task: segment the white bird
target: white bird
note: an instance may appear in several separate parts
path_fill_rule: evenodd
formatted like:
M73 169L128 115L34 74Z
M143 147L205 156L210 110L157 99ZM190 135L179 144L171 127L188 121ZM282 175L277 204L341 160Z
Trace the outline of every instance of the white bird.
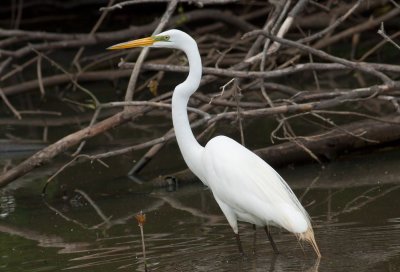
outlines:
M189 64L189 74L185 81L175 87L172 99L172 118L177 141L183 157L190 170L206 185L210 188L215 198L236 236L239 250L243 255L238 229L237 221L244 221L255 225L264 227L275 253L278 253L276 246L269 232L268 226L279 226L295 234L299 240L304 240L310 243L319 258L321 255L315 239L309 216L291 189L281 176L268 164L255 154L237 142L225 136L218 136L212 139L203 147L196 140L191 129L187 113L187 104L191 95L198 89L202 74L202 68L201 59L197 45L194 39L186 33L179 30L172 29L151 37L125 42L110 47L107 49L123 49L148 46L153 47L170 48L182 50L186 54Z

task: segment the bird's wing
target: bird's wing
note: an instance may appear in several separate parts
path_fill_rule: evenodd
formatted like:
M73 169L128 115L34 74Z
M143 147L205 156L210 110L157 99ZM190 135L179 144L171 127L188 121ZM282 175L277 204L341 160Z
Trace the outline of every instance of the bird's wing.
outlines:
M280 175L270 166L264 161L252 152L230 138L223 136L219 136L212 139L206 146L204 151L203 162L206 182L213 192L214 196L221 201L228 205L237 212L238 216L243 215L256 217L264 222L275 223L282 226L292 232L303 232L311 225L308 215L290 188Z

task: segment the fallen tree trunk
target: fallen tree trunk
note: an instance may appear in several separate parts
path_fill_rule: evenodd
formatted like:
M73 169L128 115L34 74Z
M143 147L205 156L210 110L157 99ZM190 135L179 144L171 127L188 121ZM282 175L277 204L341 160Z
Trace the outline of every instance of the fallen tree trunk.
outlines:
M290 163L300 163L314 160L301 146L302 145L311 151L322 161L328 161L346 153L360 150L364 148L375 146L376 147L396 141L400 140L400 115L384 117L384 121L370 120L359 121L348 124L332 130L319 136L309 136L313 140L301 139L296 139L297 143L293 141L255 150L254 152L265 160L274 167L286 165ZM173 182L184 184L192 182L197 179L189 169L158 177L151 182L155 186L170 186ZM354 135L362 135L362 137L352 136Z
M121 124L131 120L136 116L142 113L143 107L136 107L135 109L123 111L91 126L85 128L74 133L70 134L56 142L43 149L0 176L0 187L4 186L16 179L22 176L36 168L49 162L55 157L70 148L89 138L93 137Z

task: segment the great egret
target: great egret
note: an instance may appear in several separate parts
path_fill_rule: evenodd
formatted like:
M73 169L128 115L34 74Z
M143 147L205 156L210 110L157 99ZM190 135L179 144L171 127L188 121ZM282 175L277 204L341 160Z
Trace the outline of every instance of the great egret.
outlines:
M235 234L240 252L243 254L238 229L237 221L244 221L255 225L264 227L273 248L277 254L276 246L269 232L268 225L279 226L293 233L301 240L309 241L319 258L321 254L315 240L313 230L309 216L291 189L279 174L268 164L252 152L237 142L225 136L218 136L210 140L204 147L199 144L192 133L187 114L187 104L190 97L199 87L202 74L202 64L197 44L193 38L184 32L172 29L154 36L126 42L109 47L108 49L123 49L147 46L151 47L172 48L182 50L187 56L189 63L189 74L185 81L175 87L172 99L172 118L177 141L181 152L186 163L193 173L206 185L210 188L216 200L227 219Z

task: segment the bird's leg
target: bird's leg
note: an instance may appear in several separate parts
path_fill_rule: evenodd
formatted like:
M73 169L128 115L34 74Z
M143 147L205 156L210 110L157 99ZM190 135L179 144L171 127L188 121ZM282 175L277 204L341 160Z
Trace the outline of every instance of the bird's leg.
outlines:
M268 238L275 254L279 254L279 252L275 243L273 240L273 239L269 230L268 226L265 226L264 228Z
M241 255L244 256L244 254L241 242L239 233L235 233L236 241L237 241L238 249Z
M256 252L256 226L257 225L253 224L253 228L254 232L253 237L253 254L257 253Z

